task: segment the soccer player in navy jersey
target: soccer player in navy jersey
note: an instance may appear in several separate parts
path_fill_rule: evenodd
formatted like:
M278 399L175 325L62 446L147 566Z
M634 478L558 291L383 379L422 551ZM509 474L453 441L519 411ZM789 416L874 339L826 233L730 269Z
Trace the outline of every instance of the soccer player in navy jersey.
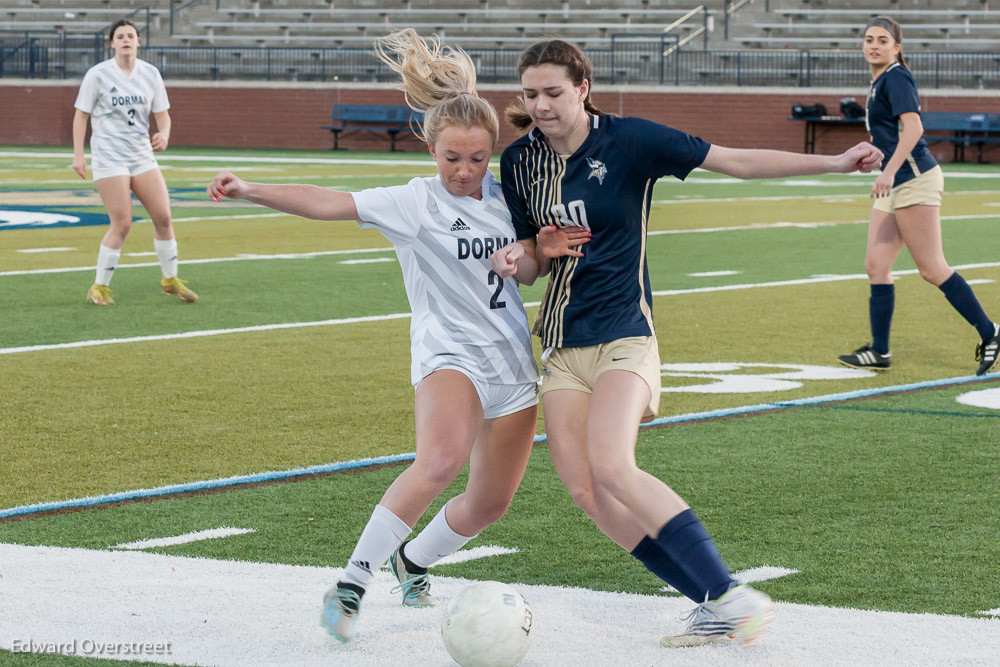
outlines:
M646 261L646 230L654 182L667 174L683 180L696 166L740 178L773 177L872 169L883 157L875 147L864 142L837 156L805 155L777 151L729 149L648 120L605 116L590 102L591 64L579 48L557 39L531 45L523 54L518 68L524 98L507 110L507 121L521 129L534 128L503 151L500 178L519 241L493 254L493 271L528 283L552 271L535 327L545 348L541 390L550 452L558 475L576 503L606 535L668 583L697 603L684 633L662 638L663 646L690 646L733 640L751 646L771 619L773 607L769 597L745 585L738 587L702 524L684 501L665 483L637 467L634 452L639 424L657 415L660 393L660 364L652 317L652 298ZM571 240L552 231L575 226L589 230L589 237Z
M889 338L895 299L892 266L903 246L907 247L922 277L939 288L953 307L976 329L981 339L974 357L979 364L975 375L983 375L995 365L1000 347L1000 326L988 317L968 283L948 265L943 253L940 214L943 187L943 174L924 141L916 82L903 57L900 25L889 17L877 16L867 24L864 36L863 52L873 78L867 100L866 123L874 144L884 152L885 160L870 193L875 200L869 223L865 262L866 271L870 279L869 313L872 341L850 354L839 356L840 362L851 367L884 370L891 365Z
M84 142L88 120L92 126L91 147L91 164L95 185L108 214L110 226L99 248L95 281L88 291L87 300L93 304L105 306L115 304L109 285L120 258L121 249L132 225L132 196L133 192L146 209L153 224L154 247L161 266L161 288L163 292L176 295L185 303L195 303L199 296L178 277L178 248L172 225L168 190L153 153L167 149L171 129L170 106L160 72L152 65L136 57L140 42L137 28L132 21L123 18L111 25L109 42L116 52L113 58L97 64L86 72L76 100L73 127L73 168L81 178L86 178L87 164L84 152ZM152 112L157 122L157 132L149 136L149 117Z

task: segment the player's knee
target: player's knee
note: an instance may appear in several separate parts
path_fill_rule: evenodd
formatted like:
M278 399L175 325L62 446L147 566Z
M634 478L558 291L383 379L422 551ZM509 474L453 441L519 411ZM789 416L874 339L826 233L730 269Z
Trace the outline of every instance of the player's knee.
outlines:
M597 515L598 509L596 498L590 486L579 485L581 486L568 486L567 488L574 503L589 517L593 517Z
M865 262L865 270L871 282L884 283L891 273L891 266L887 268L884 263L870 257L866 257Z
M420 463L419 469L426 482L443 491L461 472L465 464L465 459L442 454Z
M941 267L936 266L934 267L918 267L919 275L926 281L933 285L938 286L945 282L950 276L952 272L949 266Z
M627 483L634 466L629 465L622 461L617 461L610 458L591 462L591 470L595 481L614 495L616 489Z
M499 520L506 512L510 504L510 500L506 498L490 498L477 503L473 508L473 512L477 521L481 526L480 531Z

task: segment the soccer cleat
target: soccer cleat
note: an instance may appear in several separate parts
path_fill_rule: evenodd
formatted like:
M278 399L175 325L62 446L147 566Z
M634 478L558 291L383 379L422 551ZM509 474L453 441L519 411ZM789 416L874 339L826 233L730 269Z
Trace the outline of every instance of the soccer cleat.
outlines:
M733 629L732 636L741 645L746 648L751 648L773 618L773 603L768 596L746 585L741 585L733 588L716 600L704 603L706 607L719 619L731 625Z
M346 642L352 638L352 632L359 613L361 597L365 590L356 585L339 583L328 591L324 597L320 623L326 630L330 634L339 641Z
M100 285L95 283L88 289L87 300L91 303L98 305L114 305L115 303L112 297L112 293L108 285Z
M891 364L891 352L887 352L885 355L876 352L869 343L856 350L851 354L838 356L839 362L846 366L854 368L876 370L884 370L889 368Z
M979 366L976 371L977 376L983 375L991 369L996 362L1000 351L1000 324L994 323L994 335L978 344L976 349L975 360L980 362Z
M429 592L430 588L430 583L426 568L417 568L411 564L408 568L402 552L407 542L403 542L391 555L389 561L390 569L400 583L391 589L391 594L402 591L403 595L402 605L416 607L430 607L435 606L435 601Z
M683 632L676 635L667 635L661 638L660 643L664 648L675 648L700 646L712 643L728 642L732 640L735 629L731 623L718 617L715 613L708 608L706 602L698 605L681 619L688 621L688 625Z
M186 286L186 281L182 280L177 277L171 278L162 278L161 283L162 291L168 294L173 294L179 297L183 301L187 303L194 303L198 301L198 295L192 290Z

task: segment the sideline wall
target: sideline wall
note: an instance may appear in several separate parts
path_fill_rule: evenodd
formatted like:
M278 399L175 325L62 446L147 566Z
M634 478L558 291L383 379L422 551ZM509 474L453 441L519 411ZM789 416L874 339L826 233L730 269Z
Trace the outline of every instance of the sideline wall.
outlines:
M172 146L199 146L322 149L332 148L332 135L319 127L328 123L331 106L340 103L403 104L402 94L385 86L358 87L341 84L275 84L257 87L239 82L210 83L167 81L173 125L171 140ZM839 114L839 99L850 95L863 104L865 91L844 89L782 89L605 87L597 86L591 99L605 112L640 116L676 127L721 145L803 151L804 123L786 120L793 104L823 103L831 114ZM73 106L80 82L0 80L0 107L5 111L0 132L0 145L71 145ZM994 91L930 91L922 96L923 110L1000 113L1000 96ZM821 127L817 135L817 152L836 153L868 137L862 126L834 127ZM350 150L388 150L388 137L355 133L341 135L341 147ZM482 94L501 111L518 93L514 87L484 85ZM942 162L951 158L951 145L935 144L931 148ZM425 150L417 140L411 138L398 144L403 151ZM502 124L501 147L516 138L513 130Z

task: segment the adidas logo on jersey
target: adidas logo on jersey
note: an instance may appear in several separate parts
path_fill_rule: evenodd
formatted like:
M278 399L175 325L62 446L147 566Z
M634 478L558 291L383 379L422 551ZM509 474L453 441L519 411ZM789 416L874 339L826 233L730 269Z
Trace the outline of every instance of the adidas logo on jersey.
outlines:
M113 86L109 92L112 93L117 93L118 91L118 90L116 86Z
M461 231L469 231L470 227L459 217L456 220L450 229L450 231L454 232Z

